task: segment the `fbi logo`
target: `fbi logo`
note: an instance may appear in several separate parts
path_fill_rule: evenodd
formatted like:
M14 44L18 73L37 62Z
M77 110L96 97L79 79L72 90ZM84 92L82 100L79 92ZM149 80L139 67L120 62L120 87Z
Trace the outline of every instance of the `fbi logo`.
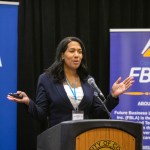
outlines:
M92 145L89 149L90 150L121 150L119 144L113 141L109 140L101 140L99 141L98 141Z

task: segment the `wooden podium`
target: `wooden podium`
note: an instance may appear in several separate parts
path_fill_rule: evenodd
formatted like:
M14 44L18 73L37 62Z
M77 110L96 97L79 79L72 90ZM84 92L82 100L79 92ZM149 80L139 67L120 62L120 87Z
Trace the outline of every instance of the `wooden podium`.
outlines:
M83 120L81 121L69 121L63 122L53 127L48 129L39 135L38 134L37 141L37 150L142 150L142 124L133 122L114 120Z

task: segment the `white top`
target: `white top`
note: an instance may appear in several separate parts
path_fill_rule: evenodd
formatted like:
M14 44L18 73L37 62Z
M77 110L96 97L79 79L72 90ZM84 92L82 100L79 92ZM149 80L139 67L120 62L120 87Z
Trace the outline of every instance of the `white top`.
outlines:
M78 106L83 98L84 94L82 88L83 87L79 87L75 88L77 100L75 100L73 93L71 91L70 87L68 85L64 85L64 88L70 101L74 108L75 109L79 108L78 107ZM71 89L74 90L74 88Z

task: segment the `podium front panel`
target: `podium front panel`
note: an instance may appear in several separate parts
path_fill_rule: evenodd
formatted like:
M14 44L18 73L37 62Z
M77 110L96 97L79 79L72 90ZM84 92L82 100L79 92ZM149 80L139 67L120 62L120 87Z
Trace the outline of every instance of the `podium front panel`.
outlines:
M76 150L101 150L105 149L110 150L108 149L115 150L136 150L135 148L135 144L136 140L133 136L121 130L116 129L112 128L97 128L99 129L95 129L87 131L81 134L76 137Z

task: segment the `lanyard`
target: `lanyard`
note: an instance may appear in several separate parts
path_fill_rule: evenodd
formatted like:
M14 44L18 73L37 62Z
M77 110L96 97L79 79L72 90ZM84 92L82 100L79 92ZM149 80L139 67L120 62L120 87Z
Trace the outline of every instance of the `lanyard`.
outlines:
M71 85L70 85L68 80L67 79L66 77L66 81L73 95L75 100L77 100L76 92L75 87L76 89L76 81L74 84L74 90L72 90Z

